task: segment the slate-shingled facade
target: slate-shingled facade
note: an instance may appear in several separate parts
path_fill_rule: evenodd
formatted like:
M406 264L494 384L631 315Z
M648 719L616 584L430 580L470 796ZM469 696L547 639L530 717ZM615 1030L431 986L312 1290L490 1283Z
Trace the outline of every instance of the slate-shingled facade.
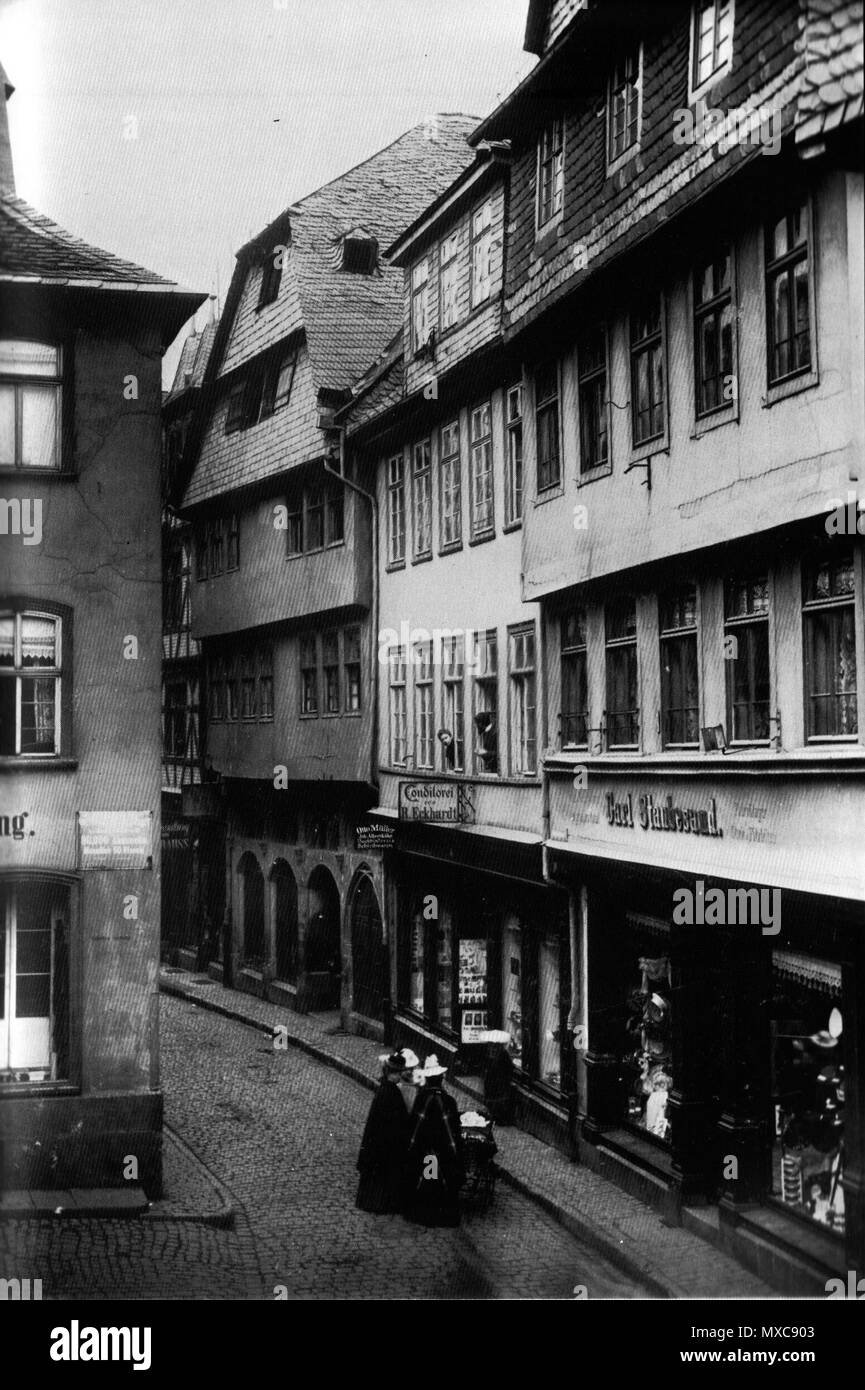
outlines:
M158 987L160 892L159 690L160 634L160 355L204 297L79 240L15 196L10 160L3 160L0 199L0 782L0 1190L145 1186L151 1196L160 1194L162 1100L158 1079ZM5 100L12 88L0 70L0 134L6 131Z
M389 982L381 913L381 855L358 845L355 832L375 798L372 756L376 646L370 500L363 477L340 478L339 435L328 431L334 409L348 399L350 383L391 341L402 316L401 273L383 263L380 252L473 160L466 139L476 120L442 114L413 129L354 169L286 209L240 252L208 368L182 511L196 526L192 632L203 642L208 684L207 753L222 784L227 831L225 931L217 970L242 988L264 993L302 1009L341 1006L347 1025L383 1034Z

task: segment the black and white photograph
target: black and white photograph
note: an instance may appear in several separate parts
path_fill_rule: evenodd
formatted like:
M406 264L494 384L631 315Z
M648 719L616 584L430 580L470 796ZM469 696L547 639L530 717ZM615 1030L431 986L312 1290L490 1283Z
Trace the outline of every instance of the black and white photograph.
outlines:
M280 1303L569 1301L584 1357L613 1365L620 1313L658 1372L692 1362L830 1365L865 1287L865 245L863 0L0 0L0 1300L4 1318L41 1318L32 1363L52 1378L101 1361L153 1374L208 1365L168 1345L169 1326L219 1345L221 1303L262 1304L250 1326L300 1342L302 1323Z

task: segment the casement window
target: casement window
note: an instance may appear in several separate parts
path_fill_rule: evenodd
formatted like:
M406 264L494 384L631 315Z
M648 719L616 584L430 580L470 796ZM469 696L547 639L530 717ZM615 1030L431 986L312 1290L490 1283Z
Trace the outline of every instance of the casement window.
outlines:
M608 750L638 747L639 733L639 707L635 601L631 596L605 605L606 709L606 745Z
M289 557L303 553L304 545L303 502L302 496L290 500L287 504L286 533L286 552Z
M511 771L514 776L534 776L537 766L537 705L536 682L536 646L534 624L508 630L509 649L510 723L512 737L511 750Z
M405 765L407 757L407 704L406 681L406 648L400 646L390 648L388 654L389 678L390 752L392 765L399 766Z
M236 721L238 717L238 660L236 651L226 654L225 707L225 718L229 721Z
M327 491L325 501L325 539L328 546L340 544L344 541L344 495L342 489L337 486Z
M321 489L308 489L304 495L304 536L306 552L322 549L324 545L324 498Z
M402 563L405 558L406 508L405 489L405 467L404 456L400 454L389 459L387 467L388 487L387 515L388 519L388 559L390 564Z
M809 219L807 202L795 202L766 228L766 271L768 383L772 385L809 370L813 361L810 298L811 260L809 246Z
M228 395L225 425L225 433L235 432L243 428L245 419L245 407L247 388L245 382L238 382L233 385Z
M63 677L62 620L58 617L36 611L12 611L0 612L0 756L57 757L61 750L61 686Z
M346 713L359 713L362 707L361 658L361 631L358 626L344 629L343 638L343 664Z
M432 548L432 503L431 450L430 439L416 443L413 450L412 465L413 546L415 559L430 555Z
M219 518L208 523L209 541L209 569L210 577L214 577L222 574L225 567L225 542L224 521Z
M184 543L178 540L169 542L170 548L165 558L163 570L163 630L168 631L176 631L182 626L185 606L185 588L184 581L188 579L188 551Z
M609 462L609 424L607 342L606 328L599 324L583 336L578 345L578 395L580 434L580 469L583 474Z
M257 307L260 309L275 301L278 296L282 273L282 263L285 252L284 248L276 248L269 249L262 262L262 272L260 289Z
M588 696L587 673L586 618L584 609L578 608L564 615L560 621L561 679L561 721L560 734L562 747L586 747L588 743Z
M522 520L523 504L523 425L522 421L523 405L522 385L518 384L508 389L506 408L507 415L505 509L505 524L509 526L517 524Z
M766 743L770 736L770 682L768 577L764 574L729 577L725 584L725 663L727 718L730 741L736 743Z
M429 260L425 258L412 268L411 275L411 346L413 354L419 351L427 344L430 332L429 295Z
M53 1082L70 1079L70 1016L69 993L70 953L70 889L62 884L29 876L13 881L0 881L0 1081Z
M475 308L490 298L492 278L491 274L492 252L492 202L488 200L473 212L471 220L471 307Z
M498 656L497 635L495 629L475 634L473 660L473 719L475 731L473 768L476 773L494 775L499 773L498 730Z
M659 595L659 616L662 747L698 747L700 733L697 622L697 598L695 585L685 583Z
M633 444L635 448L664 434L665 422L665 409L662 319L662 303L660 295L654 294L632 313L630 320L630 342Z
M642 49L639 45L621 56L614 68L610 78L608 109L608 165L615 165L636 148L639 142L642 75Z
M702 263L694 273L695 404L698 418L728 406L734 398L732 389L734 368L733 347L732 261L730 249L725 249Z
M692 91L700 88L729 66L732 57L733 9L732 0L701 0L694 6L692 51L693 55L691 79Z
M442 637L442 718L443 728L450 737L442 743L442 763L444 771L461 772L466 771L465 754L465 720L464 697L465 657L465 641L463 635Z
M324 691L324 714L338 714L341 708L340 687L339 636L336 631L322 635L322 660Z
M259 417L261 419L268 417L287 404L290 398L297 362L297 352L293 348L271 364L265 375Z
M858 733L855 622L855 587L853 550L834 550L803 565L803 608L806 734L808 741L854 738Z
M58 346L30 341L6 339L0 341L0 469L60 469L62 465L62 349Z
M258 684L258 716L261 721L272 721L274 714L273 659L273 652L271 644L263 644L257 648Z
M256 659L254 650L245 650L240 653L241 707L241 720L255 720L257 712L256 703Z
M300 712L302 716L316 716L318 712L318 677L317 638L315 634L300 638L299 648L300 668Z
M434 724L433 652L431 640L415 645L413 652L415 699L415 767L425 769L432 769L434 762L435 731Z
M189 712L189 690L186 681L169 681L163 685L163 752L166 757L174 759L182 758L186 755Z
M458 272L459 232L454 232L442 241L440 249L440 322L442 329L453 326L459 320L459 289Z
M561 477L559 429L559 392L558 363L551 362L543 365L535 372L535 410L537 465L537 493L559 485Z
M440 461L439 466L440 488L440 536L442 549L461 544L461 479L459 423L456 421L442 428L440 435Z
M539 231L561 213L563 205L564 172L563 151L564 139L562 118L557 118L544 129L539 142L538 153L537 227Z
M493 462L491 404L487 402L471 411L470 422L471 531L473 539L491 534L494 529Z
M228 519L227 540L227 551L226 568L230 571L238 569L240 561L240 525L238 513L231 513Z
M209 658L208 666L209 715L211 722L221 722L225 717L225 686L226 676L225 659L222 654L214 654Z

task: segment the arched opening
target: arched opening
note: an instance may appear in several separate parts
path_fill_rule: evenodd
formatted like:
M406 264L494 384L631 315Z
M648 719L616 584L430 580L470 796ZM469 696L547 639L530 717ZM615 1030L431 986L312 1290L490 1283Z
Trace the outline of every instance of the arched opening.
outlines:
M314 993L319 1008L333 1008L339 1005L339 984L341 972L340 915L339 893L332 875L322 866L318 866L309 878L309 918L304 947L304 967L307 976L318 976Z
M260 970L266 963L264 880L260 866L252 853L246 852L241 858L237 870L242 888L242 957L244 965Z
M272 873L275 935L276 979L293 985L297 983L299 949L298 926L298 897L296 881L288 864L282 858L275 863Z
M371 1019L382 1021L384 1016L384 1001L388 994L388 955L383 939L382 918L372 881L365 873L355 884L350 901L350 917L352 960L353 1005L355 1011Z

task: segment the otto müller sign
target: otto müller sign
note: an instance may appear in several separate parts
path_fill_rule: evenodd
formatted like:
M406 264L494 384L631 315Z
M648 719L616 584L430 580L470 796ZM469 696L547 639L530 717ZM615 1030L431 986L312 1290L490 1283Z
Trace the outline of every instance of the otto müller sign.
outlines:
M78 813L79 855L79 869L86 870L152 869L152 812L82 812Z
M462 804L459 794L459 785L455 782L412 781L399 784L399 820L443 823L459 823L462 819Z

